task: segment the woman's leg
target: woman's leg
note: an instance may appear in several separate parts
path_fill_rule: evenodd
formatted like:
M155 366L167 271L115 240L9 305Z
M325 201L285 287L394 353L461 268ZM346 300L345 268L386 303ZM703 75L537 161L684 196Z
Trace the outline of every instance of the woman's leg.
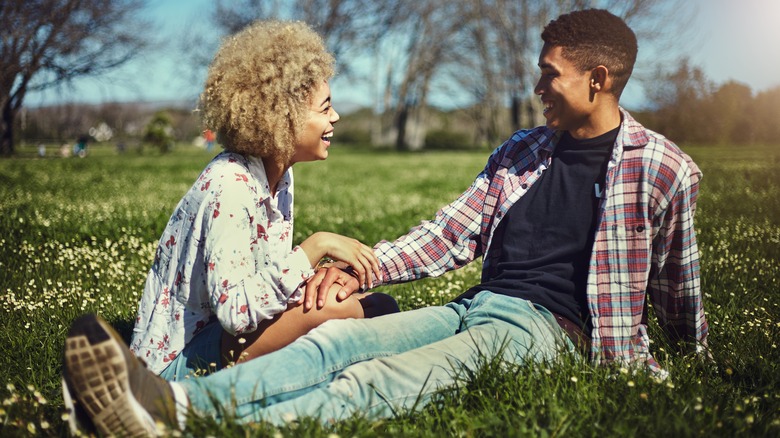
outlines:
M222 367L226 366L231 363L242 363L277 350L289 344L296 339L304 335L327 320L338 319L373 317L398 311L398 307L393 298L385 294L354 294L342 301L337 300L336 295L340 286L335 284L331 289L326 304L321 308L314 307L306 312L301 304L290 305L286 311L263 323L253 332L235 336L223 331L221 345Z
M206 325L199 333L195 335L180 353L169 364L159 375L164 379L168 381L178 381L182 379L206 374L217 370L220 362L220 352L219 347L221 340L223 330L219 322L215 320Z

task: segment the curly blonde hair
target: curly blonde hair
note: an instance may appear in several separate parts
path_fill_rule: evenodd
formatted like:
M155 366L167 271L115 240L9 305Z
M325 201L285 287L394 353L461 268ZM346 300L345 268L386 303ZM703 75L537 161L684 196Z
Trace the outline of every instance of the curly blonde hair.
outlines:
M200 102L200 109L205 127L216 132L220 142L227 151L271 159L277 162L288 163L295 151L295 139L306 118L313 90L323 81L330 79L334 74L334 58L327 50L321 37L303 22L258 21L232 36L225 39L210 66Z

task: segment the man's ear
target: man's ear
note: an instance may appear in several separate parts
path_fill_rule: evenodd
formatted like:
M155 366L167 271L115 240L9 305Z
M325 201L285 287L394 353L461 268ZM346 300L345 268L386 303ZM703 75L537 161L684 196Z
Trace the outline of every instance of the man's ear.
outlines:
M608 81L611 82L608 69L604 65L600 65L591 70L590 87L592 93L600 92L606 90L611 83L608 84Z

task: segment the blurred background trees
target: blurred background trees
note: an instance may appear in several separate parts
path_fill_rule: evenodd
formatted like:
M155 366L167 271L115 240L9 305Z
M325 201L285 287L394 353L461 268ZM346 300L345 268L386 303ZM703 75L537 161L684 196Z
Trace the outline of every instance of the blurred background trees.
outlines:
M235 32L258 18L276 18L302 20L317 28L340 63L340 73L358 81L371 81L375 90L373 109L377 117L369 127L372 143L395 146L398 150L415 149L423 146L430 131L446 129L464 137L473 144L490 145L502 140L510 131L542 123L539 100L533 95L542 27L564 12L591 7L607 8L627 21L641 38L651 35L657 42L667 38L680 38L685 32L686 11L693 11L684 0L564 0L549 1L523 0L244 0L235 1L217 0L212 22L225 35ZM451 94L453 103L464 113L454 118L470 120L466 125L454 126L429 109L431 96L434 91L440 94ZM187 47L202 47L203 51L192 56L194 64L207 64L217 43L204 41L204 34L193 30L192 38L198 44L187 43ZM371 68L361 74L353 69L352 61L360 57L370 60ZM676 32L656 32L660 28L675 28Z
M642 123L679 143L777 143L780 131L780 88L755 94L747 86L733 81L718 85L707 78L703 71L684 56L685 42L696 40L687 23L696 10L685 0L312 0L216 0L179 39L179 51L193 73L193 82L198 84L222 37L234 33L255 20L271 18L303 20L320 32L339 63L339 75L372 91L370 108L345 108L337 103L343 116L338 129L338 141L391 147L396 149L494 147L515 130L544 123L538 98L532 92L538 76L537 60L542 27L563 12L590 7L606 8L625 19L638 35L641 53L653 54L637 65L631 83L644 89L645 105L629 109ZM0 103L17 114L26 90L57 84L79 75L93 74L120 64L132 56L129 49L142 50L150 44L136 35L155 32L127 32L139 23L130 6L139 7L140 0L105 2L83 0L77 5L109 4L113 24L90 25L90 44L62 37L44 53L39 69L28 68L30 80L18 73L11 89L7 86L14 68L6 68L13 43L21 46L25 32L13 30L2 42L3 66L0 83L9 91ZM192 101L177 105L138 103L89 105L70 104L47 108L22 108L15 125L24 139L63 141L103 122L113 130L115 139L141 141L156 112L166 110L169 117L173 141L190 141L199 135L200 128ZM84 18L98 12L74 13L62 28L54 26L55 15L30 16L27 34L36 36L73 34L86 39ZM71 1L7 0L0 9L3 24L53 5L64 9ZM11 129L4 129L3 151L7 153ZM23 56L32 67L32 55ZM91 54L90 63L82 61Z
M633 114L643 123L677 142L704 144L748 144L752 143L775 144L780 140L780 86L754 95L750 87L735 81L729 81L723 84L713 84L698 67L693 66L684 58L673 64L677 67L671 71L659 70L655 87L649 87L649 109Z
M139 14L144 4L142 0L3 0L0 4L0 26L2 34L0 41L0 109L2 116L0 127L0 155L11 155L14 151L14 122L28 92L65 85L75 78L98 75L122 65L138 54L147 44L143 24Z

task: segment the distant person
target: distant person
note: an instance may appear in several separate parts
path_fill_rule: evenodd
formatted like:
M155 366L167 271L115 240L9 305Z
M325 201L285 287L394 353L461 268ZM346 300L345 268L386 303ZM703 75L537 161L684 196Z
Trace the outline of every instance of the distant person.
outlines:
M516 132L490 156L484 169L466 191L438 213L393 242L382 241L374 247L383 274L374 285L409 281L457 269L482 256L482 280L450 303L371 319L329 321L281 350L209 376L171 384L153 379L105 323L89 315L72 326L67 343L84 347L66 349L66 357L103 354L112 366L100 367L77 361L82 379L93 375L95 384L84 384L80 398L122 387L92 418L118 417L115 428L154 433L154 420L180 428L172 413L219 417L229 411L240 423L267 420L278 425L295 416L316 416L326 423L359 414L385 418L401 410L423 407L435 390L454 384L464 367L475 372L482 358L498 355L512 365L559 358L561 354L578 352L595 364L663 372L649 352L648 304L669 340L695 352L705 348L708 330L700 287L699 257L693 221L701 173L690 157L666 138L641 126L618 103L637 56L636 36L622 20L606 11L590 9L562 15L545 26L538 64L541 72L534 92L541 98L546 126ZM325 290L348 277L334 266L308 280ZM358 289L357 281L348 282L349 290Z
M361 318L399 311L394 299L386 294L356 294L337 300L338 285L325 302L304 294L304 282L313 275L316 266L327 258L347 264L365 289L373 286L372 277L380 276L378 261L371 248L351 238L327 232L317 232L293 247L293 164L327 159L339 114L333 109L328 81L334 73L334 60L319 36L303 23L257 22L224 42L210 66L199 108L207 126L217 132L225 150L209 163L175 209L161 237L138 310L130 346L152 372L171 382L218 369L235 362L241 363L280 348L325 321L334 318ZM69 342L66 347L65 394L72 394L91 416L99 415L104 408L89 395L94 388L86 373L92 373L91 360L103 361L90 346ZM97 322L82 320L76 324L85 331L101 330ZM98 430L109 435L112 419L95 421ZM289 364L288 373L297 373L298 364Z
M45 144L41 143L39 143L38 146L38 156L42 158L45 157L46 153L46 148Z
M71 146L66 143L62 143L60 147L60 154L63 158L67 158L70 157L71 153Z
M89 139L89 137L85 135L79 137L74 145L74 155L78 156L78 157L82 158L86 157L87 153L87 146Z
M213 149L215 140L216 140L216 135L212 130L208 129L207 129L203 131L203 134L206 145L206 150L210 152Z

